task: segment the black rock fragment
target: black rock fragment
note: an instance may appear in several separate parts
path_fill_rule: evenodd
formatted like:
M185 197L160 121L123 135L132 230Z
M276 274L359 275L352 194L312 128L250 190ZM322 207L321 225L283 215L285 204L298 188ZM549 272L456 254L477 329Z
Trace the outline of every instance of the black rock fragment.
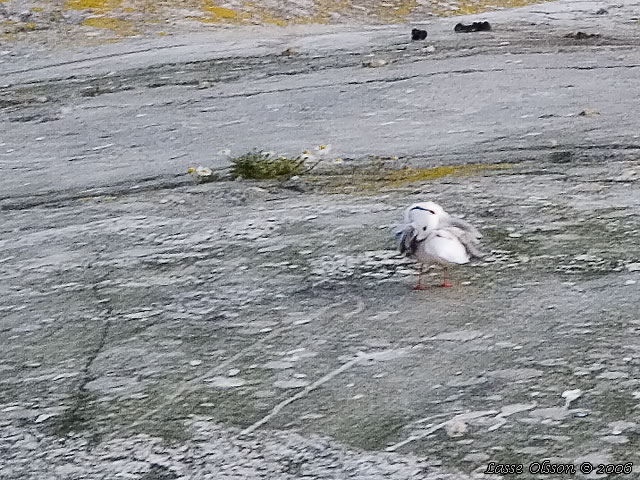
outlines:
M567 38L570 38L578 40L583 40L587 39L600 38L601 35L597 33L593 34L587 33L581 31L577 31L579 32L570 33L564 36Z
M425 40L427 37L427 31L425 30L418 29L414 28L411 33L413 42L414 41Z
M454 31L457 32L467 33L483 31L491 31L491 26L489 22L485 21L483 22L474 22L470 25L466 25L459 23L454 27Z

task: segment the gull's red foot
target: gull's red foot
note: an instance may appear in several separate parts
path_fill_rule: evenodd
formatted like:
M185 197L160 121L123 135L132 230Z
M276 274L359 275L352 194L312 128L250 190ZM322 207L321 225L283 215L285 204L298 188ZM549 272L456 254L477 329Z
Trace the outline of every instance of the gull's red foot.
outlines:
M413 290L423 290L425 289L424 285L420 284L418 284L413 287Z
M452 286L454 285L450 282L446 281L442 283L441 287L446 288L454 287Z

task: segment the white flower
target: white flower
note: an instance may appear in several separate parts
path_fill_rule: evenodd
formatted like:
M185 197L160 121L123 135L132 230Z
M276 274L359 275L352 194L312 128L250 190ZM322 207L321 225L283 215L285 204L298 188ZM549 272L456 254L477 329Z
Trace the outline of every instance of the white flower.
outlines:
M315 153L320 157L327 157L331 150L331 145L327 145L323 144L314 148Z
M276 157L276 152L272 151L261 151L261 153L265 158L269 158Z
M305 161L311 160L315 160L316 156L313 154L308 150L304 150L301 155L300 158Z
M208 177L212 176L213 173L211 169L207 167L200 166L195 169L195 171L196 175L200 177Z

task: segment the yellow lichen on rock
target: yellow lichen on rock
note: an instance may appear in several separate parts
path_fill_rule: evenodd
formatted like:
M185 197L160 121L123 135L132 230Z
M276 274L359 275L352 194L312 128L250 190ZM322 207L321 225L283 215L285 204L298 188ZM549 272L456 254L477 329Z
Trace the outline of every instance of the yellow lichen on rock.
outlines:
M491 1L483 0L460 0L457 7L447 10L440 8L435 8L433 12L439 16L452 16L482 13L492 9L501 8L513 8L526 6L535 3L541 3L550 0L495 0Z
M222 19L232 19L238 17L238 13L234 10L227 8L221 7L208 0L205 0L203 7L204 10L207 11L213 15Z
M383 2L376 6L375 11L376 16L382 21L390 23L399 23L406 22L409 14L418 6L418 2L415 0L403 0L398 2L394 2L391 4L387 2Z
M105 13L121 7L122 0L66 0L64 6L66 9L79 10L90 10L95 13Z
M238 12L232 9L223 7L220 6L210 0L202 0L202 9L209 15L201 17L196 17L196 19L204 22L219 23L240 23L248 16L243 12Z
M99 28L109 29L118 35L125 36L135 35L137 33L133 27L133 23L130 21L108 16L101 16L97 17L89 17L82 21L82 25Z
M512 8L536 3L536 0L449 0L422 2L415 0L319 0L284 2L276 2L272 0L63 0L36 0L29 9L34 15L27 25L21 22L19 27L1 22L0 34L8 41L24 32L34 36L39 31L51 31L50 24L59 24L70 38L75 34L81 34L83 42L105 41L104 35L96 35L85 28L78 29L75 19L82 20L83 16L72 16L75 26L63 20L63 12L71 10L85 12L91 17L79 23L83 26L110 30L119 38L141 33L155 35L170 34L183 24L181 20L188 19L203 23L227 25L271 25L285 27L289 25L334 24L357 22L386 24L411 22L429 15L449 16L463 14L474 14L497 8ZM156 23L164 23L169 26L160 33Z
M274 14L267 9L259 6L256 2L250 1L243 2L243 7L248 10L253 20L254 20L260 23L275 25L280 26L285 26L289 24L288 20L282 17L280 17Z
M418 181L437 179L446 176L458 176L475 175L487 170L492 170L512 168L514 164L503 162L505 163L482 164L446 165L430 168L418 168L406 167L399 169L390 171L387 175L386 180L389 185L396 185Z

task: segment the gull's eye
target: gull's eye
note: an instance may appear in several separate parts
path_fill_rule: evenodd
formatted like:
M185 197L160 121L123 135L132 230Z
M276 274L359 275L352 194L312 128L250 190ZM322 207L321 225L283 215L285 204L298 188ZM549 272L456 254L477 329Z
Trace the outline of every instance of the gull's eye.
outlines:
M425 225L423 228L423 231L426 231L427 229L427 228Z

